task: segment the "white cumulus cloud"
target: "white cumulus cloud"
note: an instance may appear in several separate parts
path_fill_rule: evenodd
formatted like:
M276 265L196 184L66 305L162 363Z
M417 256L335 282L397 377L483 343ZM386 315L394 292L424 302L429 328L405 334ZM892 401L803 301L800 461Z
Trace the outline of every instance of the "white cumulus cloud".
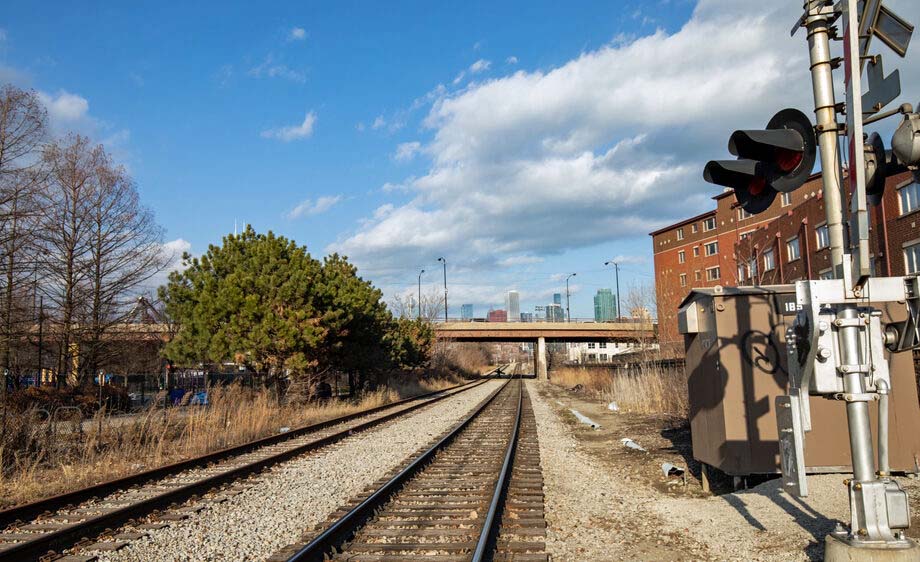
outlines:
M719 189L701 180L705 160L729 156L725 146L731 129L762 127L776 110L795 106L811 114L812 96L808 70L807 45L803 31L790 39L789 28L802 9L798 0L765 3L758 0L700 0L688 22L673 32L658 31L641 37L618 37L555 67L529 72L522 70L437 96L423 123L432 138L421 141L432 163L422 175L386 184L396 200L329 247L362 263L386 263L398 267L432 262L448 251L453 262L482 270L497 264L514 265L523 256L542 257L620 240L647 241L647 232L673 221L711 208ZM885 62L901 71L905 91L915 98L920 66L905 64L889 54ZM920 3L890 0L891 9L920 24ZM919 40L910 49L917 53Z
M469 73L476 74L485 71L489 69L491 65L490 61L484 59L480 59L475 62L469 67Z
M399 144L394 155L394 159L398 161L411 161L421 149L421 143L417 141L412 141Z
M301 202L288 212L285 216L288 220L293 220L309 216L313 216L324 213L342 200L342 196L337 195L333 196L321 196L315 200L307 199Z
M286 142L308 138L312 135L316 119L315 112L311 111L306 114L304 121L301 124L265 130L261 132L261 137L280 140Z
M38 92L39 98L47 109L49 117L53 122L64 124L78 121L87 117L89 110L89 103L85 97L62 90L55 94L50 94L43 92Z
M306 75L301 71L289 67L282 62L276 61L274 55L268 54L262 63L249 69L248 76L255 78L279 78L298 83L306 83Z
M306 39L307 35L306 30L300 27L294 27L289 31L288 38L291 41L302 41Z

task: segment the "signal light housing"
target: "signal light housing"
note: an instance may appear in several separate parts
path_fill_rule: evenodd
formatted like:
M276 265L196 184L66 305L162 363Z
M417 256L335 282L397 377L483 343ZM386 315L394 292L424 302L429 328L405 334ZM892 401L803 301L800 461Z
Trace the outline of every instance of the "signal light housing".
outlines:
M729 152L739 158L735 160L708 161L703 176L707 182L733 188L738 203L745 211L755 214L765 211L774 201L778 192L790 192L801 187L811 174L817 154L817 143L813 127L809 118L799 110L789 108L779 111L769 122L766 130L738 130L732 133L728 145Z

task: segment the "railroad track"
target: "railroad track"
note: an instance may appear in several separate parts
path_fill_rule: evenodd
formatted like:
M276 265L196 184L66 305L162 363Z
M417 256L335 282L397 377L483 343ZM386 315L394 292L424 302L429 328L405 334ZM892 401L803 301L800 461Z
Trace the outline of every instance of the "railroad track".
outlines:
M371 562L426 560L453 562L480 560L546 562L542 477L534 416L523 382L520 378L510 381L494 392L467 417L403 467L380 480L349 504L339 509L319 528L304 536L300 543L286 547L270 558L272 562L318 561L326 559Z
M113 550L140 536L136 533L113 534L109 531L129 522L154 514L157 521L135 526L140 529L155 529L189 517L201 507L194 506L172 510L172 506L211 491L219 490L213 501L220 501L240 492L228 487L234 482L279 463L335 443L349 436L369 429L485 383L481 380L340 417L170 465L13 508L0 512L0 561L51 560L58 558L58 552L77 546L77 550L98 551ZM85 560L93 557L69 556L61 560ZM107 540L91 540L106 531Z

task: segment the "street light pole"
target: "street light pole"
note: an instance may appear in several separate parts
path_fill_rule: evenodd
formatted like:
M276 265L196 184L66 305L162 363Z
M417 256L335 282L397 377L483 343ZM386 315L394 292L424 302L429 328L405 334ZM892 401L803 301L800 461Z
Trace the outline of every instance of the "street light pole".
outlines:
M576 273L570 273L566 278L566 310L567 322L571 322L570 305L569 279L577 275Z
M612 263L615 267L616 291L616 301L617 317L618 321L621 315L619 294L618 271L618 262L610 260L604 263L605 267Z
M446 261L444 257L439 257L437 261L442 262L443 266L444 293L445 300L444 307L444 318L445 324L448 320L448 295L446 273Z
M420 319L421 315L421 301L422 303L421 294L421 275L426 272L423 268L419 273L418 278L418 300L417 304L418 308L418 312L417 319L421 320Z

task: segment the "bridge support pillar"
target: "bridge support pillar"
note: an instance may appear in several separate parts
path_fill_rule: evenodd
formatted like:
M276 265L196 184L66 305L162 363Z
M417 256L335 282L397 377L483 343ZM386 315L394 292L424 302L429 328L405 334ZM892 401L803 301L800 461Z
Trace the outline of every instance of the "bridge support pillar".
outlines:
M538 380L548 380L547 361L547 355L545 338L541 336L537 339L534 351L535 373Z

